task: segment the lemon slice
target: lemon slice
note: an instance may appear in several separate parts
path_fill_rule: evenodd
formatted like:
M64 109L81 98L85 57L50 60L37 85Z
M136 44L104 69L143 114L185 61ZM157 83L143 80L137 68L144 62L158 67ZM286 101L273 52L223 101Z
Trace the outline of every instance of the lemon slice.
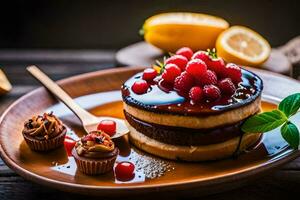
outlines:
M233 26L220 34L216 42L217 54L228 62L232 62L243 65L252 66L258 66L267 60L270 54L271 49L269 43L260 35L254 31L248 28L241 26Z
M8 92L12 89L12 87L6 76L2 70L0 68L0 95L2 94L6 94Z
M229 27L228 22L221 18L209 15L197 13L179 12L174 12L170 13L164 13L156 15L151 17L146 20L143 26L143 31L145 40L149 43L165 51L174 53L178 49L185 46L192 48L195 51L200 49L205 50L208 48L213 48L215 44L217 38L220 33Z

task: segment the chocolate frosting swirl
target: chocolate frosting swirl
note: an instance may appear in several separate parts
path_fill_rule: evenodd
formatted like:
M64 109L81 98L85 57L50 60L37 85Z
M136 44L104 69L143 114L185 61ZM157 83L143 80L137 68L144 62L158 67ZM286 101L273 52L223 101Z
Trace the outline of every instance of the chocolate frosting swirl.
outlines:
M77 152L77 154L84 157L95 158L105 158L114 156L117 152L114 143L111 139L109 135L103 132L99 131L92 131L87 135L83 137L75 144L75 148Z
M25 122L24 124L24 128L22 132L24 134L32 137L36 139L43 140L52 138L58 135L63 131L64 127L62 122L51 112L52 113L45 113L42 115L34 116L30 119Z

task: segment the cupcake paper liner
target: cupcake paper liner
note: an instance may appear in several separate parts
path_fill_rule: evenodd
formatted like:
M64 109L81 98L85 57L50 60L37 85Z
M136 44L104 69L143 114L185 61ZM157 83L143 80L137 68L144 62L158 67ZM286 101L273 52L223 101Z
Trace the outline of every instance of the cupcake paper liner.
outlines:
M64 128L62 132L57 136L53 138L46 140L39 140L26 135L27 134L23 134L23 136L29 148L35 151L47 151L55 149L61 146L63 146L66 133L66 128Z
M113 167L117 157L119 150L118 150L116 155L112 157L100 159L96 159L80 157L77 153L76 149L74 148L73 147L72 154L76 162L78 170L85 174L89 175L93 175L102 174L112 171Z

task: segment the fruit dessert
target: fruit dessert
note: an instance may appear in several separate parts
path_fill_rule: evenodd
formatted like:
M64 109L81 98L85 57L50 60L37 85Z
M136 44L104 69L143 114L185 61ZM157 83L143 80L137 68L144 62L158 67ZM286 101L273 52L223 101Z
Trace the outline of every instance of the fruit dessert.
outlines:
M66 128L60 120L51 112L52 113L45 113L42 115L34 116L30 119L28 120L24 123L24 127L22 133L25 140L28 145L32 150L39 151L46 151L54 149L63 146L66 133Z
M88 175L92 175L103 174L108 172L112 170L116 159L119 153L119 149L115 146L109 135L103 132L99 131L92 131L87 135L83 137L77 142L76 142L75 146L72 151L72 154L76 162L78 169L83 173Z
M262 80L255 74L232 63L225 63L222 58L218 58L215 51L199 51L195 53L189 48L185 47L178 50L175 54L164 61L159 70L149 68L135 75L125 82L122 87L122 95L124 103L124 112L130 132L129 137L131 142L139 148L149 153L165 158L177 160L194 161L214 160L232 156L238 151L242 151L259 141L262 133L243 133L240 127L246 119L260 111L261 95L263 87Z

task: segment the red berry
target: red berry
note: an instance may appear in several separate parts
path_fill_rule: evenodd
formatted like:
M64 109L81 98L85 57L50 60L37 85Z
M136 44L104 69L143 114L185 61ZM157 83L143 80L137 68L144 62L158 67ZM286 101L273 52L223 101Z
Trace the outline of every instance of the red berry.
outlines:
M65 139L75 140L73 138L68 135L65 135Z
M196 103L197 102L201 101L201 100L203 97L203 91L201 87L195 86L196 87L192 87L189 92L189 96L192 101Z
M222 58L219 58L215 59L211 59L208 63L208 69L209 69L215 72L219 77L223 77L225 67L225 63L223 59Z
M128 181L132 179L133 179L134 175L134 171L135 167L131 162L127 162L126 161L118 163L116 167L115 168L115 174L117 179L121 181Z
M229 63L225 66L224 77L228 77L231 78L231 79L233 83L237 84L242 81L242 73L240 67L235 64L231 63Z
M192 76L186 72L182 72L181 75L176 78L174 82L174 89L181 93L187 93L194 84L194 80L193 76Z
M193 55L193 53L192 49L191 49L188 47L183 47L181 48L176 51L176 55L181 55L185 57L189 60L190 60Z
M204 61L207 65L210 60L209 54L205 51L197 51L192 57L192 59L199 59L203 61Z
M200 85L204 86L205 85L212 85L217 84L217 77L215 73L216 72L210 71L212 70L207 70L207 72L198 79L196 80L198 81Z
M221 92L219 88L217 86L213 85L206 85L205 87L204 85L203 91L205 98L210 101L214 101L220 98L221 96Z
M147 81L152 81L157 75L158 74L156 70L152 68L146 68L143 73L142 78Z
M168 93L172 90L173 90L173 88L174 82L170 83L167 82L162 79L159 81L158 81L157 85L159 88L160 89L165 92Z
M88 141L94 141L94 140L96 136L96 135L93 134L93 137L92 134L90 134L85 136L81 139L81 140L85 142Z
M201 60L199 59L195 59L190 61L189 61L186 67L186 72L193 76L194 78L198 79L202 76L207 72L207 67L205 63Z
M138 80L132 85L132 89L134 93L138 94L142 94L146 93L149 87L148 83L144 80Z
M178 66L182 71L184 71L186 67L187 62L188 64L188 59L185 57L181 55L174 55L172 56L165 61L165 64L174 64Z
M236 88L234 84L231 80L230 78L226 78L221 80L220 80L218 84L219 87L222 93L231 95L235 93Z
M100 130L111 136L113 136L116 132L116 122L112 120L103 120L98 124L97 129L98 130Z
M176 77L180 75L181 74L181 70L177 65L173 64L167 64L165 67L164 71L162 75L162 77L165 81L169 83L173 83Z
M64 142L64 146L68 156L70 156L73 154L71 153L73 148L74 148L76 141L71 138L67 136L66 135Z

